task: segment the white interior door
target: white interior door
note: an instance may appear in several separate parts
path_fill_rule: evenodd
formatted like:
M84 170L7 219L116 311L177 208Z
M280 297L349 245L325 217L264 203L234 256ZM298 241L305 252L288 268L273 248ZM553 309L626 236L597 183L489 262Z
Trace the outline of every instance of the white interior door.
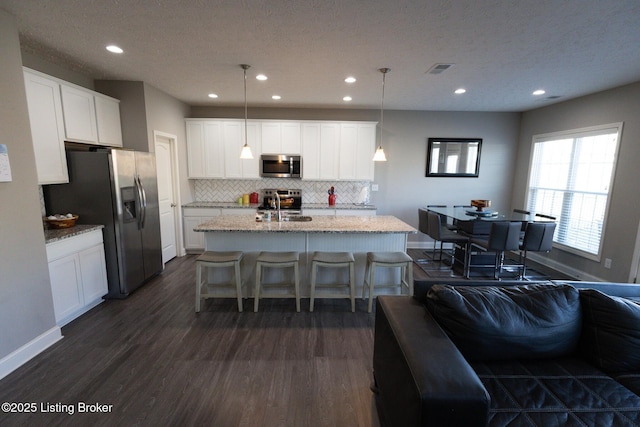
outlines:
M157 175L160 218L161 237L162 247L162 258L163 264L177 256L176 235L176 210L177 206L176 199L176 192L174 188L174 161L172 145L172 141L175 142L175 138L171 139L156 133L155 138L155 148Z

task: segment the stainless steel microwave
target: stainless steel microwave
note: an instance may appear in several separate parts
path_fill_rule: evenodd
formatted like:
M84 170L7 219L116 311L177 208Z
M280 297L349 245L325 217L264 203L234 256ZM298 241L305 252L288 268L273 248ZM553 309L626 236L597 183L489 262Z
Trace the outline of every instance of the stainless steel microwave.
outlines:
M276 155L270 154L268 155L261 155L260 166L260 173L261 177L290 178L302 178L302 163L301 156L297 155Z

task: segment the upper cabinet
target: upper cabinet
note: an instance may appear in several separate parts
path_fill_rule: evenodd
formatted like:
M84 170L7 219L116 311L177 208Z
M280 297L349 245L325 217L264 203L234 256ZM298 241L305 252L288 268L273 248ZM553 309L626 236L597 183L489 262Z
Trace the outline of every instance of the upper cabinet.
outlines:
M28 108L39 184L46 184L65 183L69 182L64 143L64 125L60 89L60 84L55 81L45 78L37 74L25 71L24 76Z
M373 180L373 156L375 148L376 122L296 121L254 120L247 122L247 141L254 156L254 160L241 160L239 156L245 140L244 119L186 119L188 167L189 178L222 178L259 179L259 160L261 154L301 154L303 179L308 180Z
M301 154L301 123L296 121L262 121L261 126L261 144L262 148L261 152L265 154Z
M34 147L39 185L69 182L64 147L64 142L68 141L110 146L122 146L122 137L119 108L119 101L101 94L71 84L36 71L23 68L32 137Z

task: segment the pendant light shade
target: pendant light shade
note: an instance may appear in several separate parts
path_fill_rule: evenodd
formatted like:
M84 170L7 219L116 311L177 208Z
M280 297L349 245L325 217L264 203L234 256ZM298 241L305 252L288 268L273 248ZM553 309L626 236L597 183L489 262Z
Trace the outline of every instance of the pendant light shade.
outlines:
M385 79L386 75L390 70L390 68L380 68L379 71L383 74L382 83L382 93L381 102L380 121L379 144L373 157L373 161L387 161L386 156L382 147L383 122L384 106L384 99Z
M243 69L244 79L244 107L245 141L240 156L241 159L253 159L253 155L247 141L248 141L247 124L248 119L247 110L247 70L251 66L246 64L240 64L241 68Z

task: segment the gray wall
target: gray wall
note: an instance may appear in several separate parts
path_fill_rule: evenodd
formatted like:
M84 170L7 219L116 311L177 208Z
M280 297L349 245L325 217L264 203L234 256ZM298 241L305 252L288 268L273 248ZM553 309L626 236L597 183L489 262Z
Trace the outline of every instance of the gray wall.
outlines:
M379 215L393 215L418 228L418 208L430 204L444 204L448 205L469 203L471 199L491 199L495 210L503 211L511 208L511 186L514 174L514 163L517 151L520 113L439 112L421 111L385 111L383 145L389 161L375 164L375 181L379 186L379 192L371 192L371 202L377 206ZM475 137L484 138L481 154L480 176L476 178L425 178L428 137ZM375 110L266 109L262 108L249 108L249 119L350 120L378 121L380 112ZM241 108L218 108L192 107L191 117L204 118L242 118L245 111ZM429 239L422 234L409 236L411 246L428 246Z
M513 190L513 205L523 207L525 202L528 170L533 135L580 128L617 122L624 122L608 217L605 226L605 236L601 261L597 262L560 250L554 250L546 256L549 261L571 266L580 272L606 280L624 282L628 281L632 262L632 258L640 217L638 198L638 184L640 180L640 170L637 163L640 158L640 122L637 115L640 110L640 83L629 85L530 111L523 114L521 125L520 140L517 158L517 166ZM612 269L604 269L604 258L612 258Z
M0 290L0 359L56 326L49 277L42 220L40 216L40 206L34 153L32 144L22 69L22 63L17 28L13 17L0 11L0 84L0 128L2 132L2 143L7 145L13 181L0 183Z

